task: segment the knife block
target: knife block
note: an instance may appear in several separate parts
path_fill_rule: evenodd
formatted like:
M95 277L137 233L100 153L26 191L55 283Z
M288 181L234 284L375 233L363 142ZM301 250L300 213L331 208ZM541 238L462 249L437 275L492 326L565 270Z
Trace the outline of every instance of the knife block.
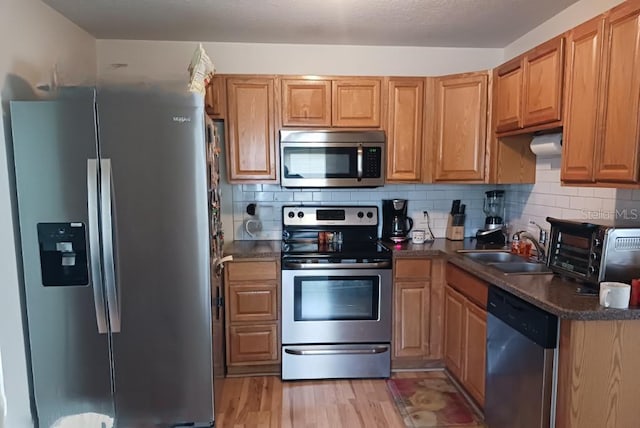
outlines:
M464 225L465 215L461 214L451 215L451 213L448 217L448 221L446 229L446 239L453 241L459 241L464 240Z

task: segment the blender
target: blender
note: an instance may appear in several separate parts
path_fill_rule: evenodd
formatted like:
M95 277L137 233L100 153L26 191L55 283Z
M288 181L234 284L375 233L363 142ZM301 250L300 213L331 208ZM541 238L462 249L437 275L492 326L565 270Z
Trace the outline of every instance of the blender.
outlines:
M484 229L479 229L476 235L478 243L487 244L499 244L504 245L506 241L504 230L505 202L504 196L505 190L492 190L486 192L483 207L483 211L486 215Z

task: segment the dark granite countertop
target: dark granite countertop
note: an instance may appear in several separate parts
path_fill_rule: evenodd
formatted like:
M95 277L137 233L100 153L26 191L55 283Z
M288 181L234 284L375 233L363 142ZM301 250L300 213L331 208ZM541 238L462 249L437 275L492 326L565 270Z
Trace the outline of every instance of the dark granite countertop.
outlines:
M627 309L614 309L601 307L597 296L578 295L576 291L578 283L563 279L556 275L506 275L494 268L474 261L457 252L460 249L475 249L475 241L470 239L462 241L449 241L445 239L436 239L433 243L417 244L408 243L396 244L389 241L381 242L393 251L393 258L404 257L445 257L453 264L484 280L501 288L563 319L588 320L617 320L640 319L640 307ZM280 258L281 240L262 240L260 241L233 241L224 245L224 255L232 255L236 258Z
M640 319L640 307L633 307L629 309L615 309L600 307L598 296L588 296L576 294L576 290L578 286L576 282L564 279L556 275L506 275L494 268L474 261L457 252L460 249L475 249L475 242L470 239L463 241L449 241L445 239L437 239L432 243L417 245L409 243L397 244L385 241L383 243L392 250L394 257L431 256L443 255L453 264L484 280L501 288L563 319L586 320L617 320Z
M232 255L236 258L280 258L281 248L281 240L240 240L226 243L223 248L223 255Z

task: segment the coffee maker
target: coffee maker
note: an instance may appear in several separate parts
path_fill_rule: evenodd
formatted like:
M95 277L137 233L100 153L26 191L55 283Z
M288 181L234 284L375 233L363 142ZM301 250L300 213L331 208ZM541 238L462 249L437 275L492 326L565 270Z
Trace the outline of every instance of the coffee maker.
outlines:
M483 211L486 215L484 229L479 229L476 234L477 242L483 244L496 244L505 245L506 239L504 228L505 202L504 200L505 190L492 190L485 192L485 199L483 207Z
M409 233L413 226L413 220L407 216L407 200L401 199L394 199L390 200L382 200L382 207L383 220L382 229L382 239L389 239L395 242L402 242L408 239Z

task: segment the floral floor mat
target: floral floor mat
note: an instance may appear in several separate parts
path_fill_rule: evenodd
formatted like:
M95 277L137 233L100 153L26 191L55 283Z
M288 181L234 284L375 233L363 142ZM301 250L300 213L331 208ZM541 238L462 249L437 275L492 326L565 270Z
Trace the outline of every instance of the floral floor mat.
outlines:
M404 420L406 427L411 428L435 428L456 427L481 428L485 427L481 418L468 403L465 398L444 372L436 371L434 372L426 372L419 378L397 378L387 380L387 386L393 397L397 407Z

